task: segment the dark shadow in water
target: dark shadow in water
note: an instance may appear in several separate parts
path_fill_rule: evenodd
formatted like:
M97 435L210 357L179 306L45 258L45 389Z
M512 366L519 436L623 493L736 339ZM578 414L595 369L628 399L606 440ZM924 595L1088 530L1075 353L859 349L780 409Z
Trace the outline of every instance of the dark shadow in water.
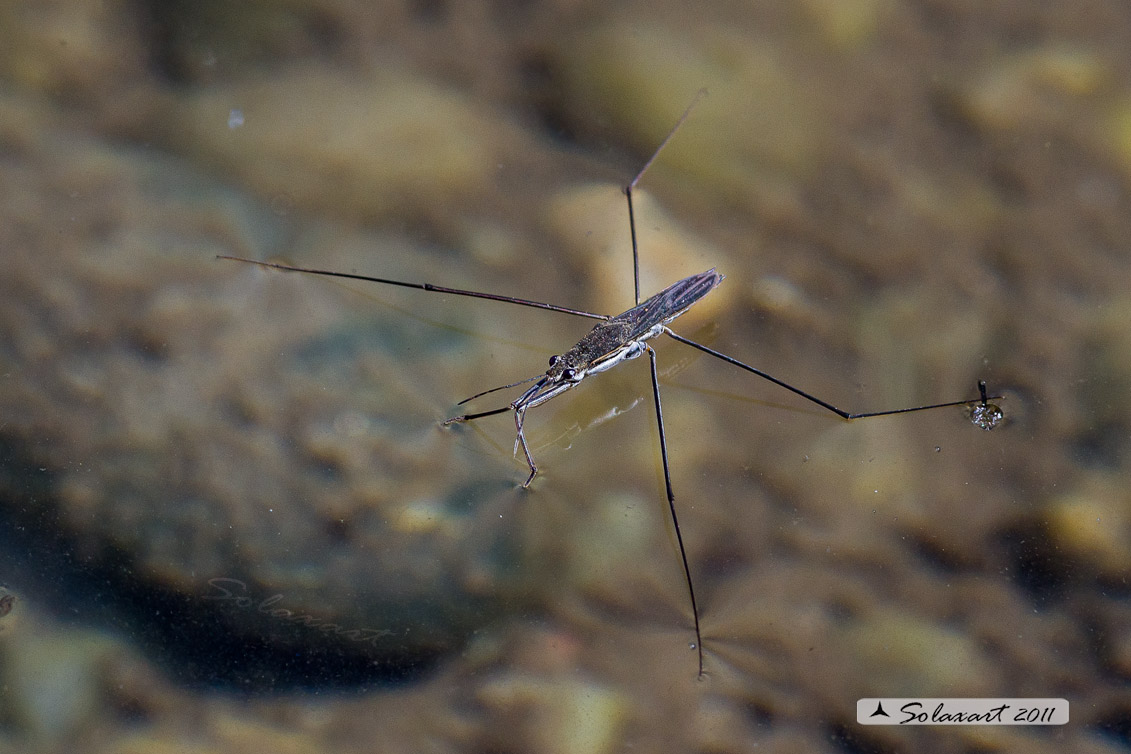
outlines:
M1105 737L1111 739L1120 746L1131 747L1131 708L1124 706L1120 706L1095 719L1094 727Z
M1041 609L1047 609L1064 598L1072 585L1068 575L1075 572L1074 564L1070 562L1070 558L1053 542L1041 525L1023 525L1004 532L999 537L1008 554L1008 558L1012 565L1011 571L1014 583L1021 588L1035 606Z
M124 553L107 548L95 553L82 553L58 523L58 511L53 498L54 475L29 463L14 443L0 437L0 583L10 587L23 603L51 613L60 622L106 630L126 638L150 656L174 682L187 687L209 688L253 694L282 693L299 690L363 690L411 682L435 666L439 656L408 652L392 661L383 653L380 663L348 642L322 646L298 642L280 643L277 637L242 636L233 631L221 604L164 589L148 581Z
M863 731L855 724L843 724L837 723L829 725L827 731L829 742L834 746L836 750L845 754L890 754L893 750L891 746L882 744Z

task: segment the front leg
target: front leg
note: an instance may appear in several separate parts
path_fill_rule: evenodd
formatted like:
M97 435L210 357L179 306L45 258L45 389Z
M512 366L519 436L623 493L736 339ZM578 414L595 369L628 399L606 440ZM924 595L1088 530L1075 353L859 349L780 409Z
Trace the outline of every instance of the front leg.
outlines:
M537 473L537 467L531 454L524 433L524 421L526 406L515 406L514 411L516 428L517 432L516 441L521 447L529 466L530 473L525 482L521 485L524 489L528 488L535 477Z

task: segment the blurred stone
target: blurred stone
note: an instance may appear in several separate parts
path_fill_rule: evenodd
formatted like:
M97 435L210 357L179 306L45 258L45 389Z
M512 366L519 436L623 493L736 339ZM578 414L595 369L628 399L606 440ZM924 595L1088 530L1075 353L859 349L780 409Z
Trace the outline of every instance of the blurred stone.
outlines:
M5 719L11 721L24 735L41 744L57 744L92 723L103 710L102 686L113 658L124 651L116 642L105 636L88 631L64 631L45 625L41 616L28 617L21 629L5 634L0 642L0 676L3 680L2 706Z
M1131 503L1122 480L1095 474L1075 489L1059 495L1047 504L1046 511L1049 534L1059 550L1086 561L1092 568L1110 578L1121 578L1131 567L1131 549L1127 546L1131 539Z
M829 137L822 124L820 94L802 72L792 68L772 41L742 36L720 26L705 25L686 35L661 26L613 21L558 49L558 57L567 90L567 111L590 131L609 120L622 139L642 155L652 154L697 92L706 86L710 93L697 103L687 124L666 148L653 170L657 173L673 170L693 178L700 193L707 193L732 206L761 213L772 213L794 204L790 182L814 169Z
M131 3L124 0L8 0L0 5L0 80L38 95L78 102L97 102L142 79L145 73L146 53L139 20Z
M970 86L964 89L959 101L964 112L980 127L991 130L1011 129L1024 125L1031 127L1063 117L1065 107L1072 105L1073 101L1093 94L1112 75L1104 61L1086 49L1051 45L1017 53L997 57Z
M867 688L875 692L883 688L883 694L893 696L955 697L974 697L991 695L992 689L999 688L999 679L993 663L981 651L974 640L960 631L894 608L880 609L845 628L840 638L844 649L861 669L860 677L867 679Z
M270 640L272 646L330 650L396 665L450 650L498 611L502 573L521 574L516 522L505 516L517 500L506 470L463 457L457 434L436 428L450 399L444 368L466 367L458 348L463 337L401 316L377 318L343 288L214 259L220 253L264 258L289 251L311 257L318 251L302 245L336 237L329 252L347 255L362 248L389 270L428 255L403 238L341 229L316 231L170 157L90 140L60 137L29 108L0 139L11 145L0 179L0 242L6 250L6 270L0 282L0 331L4 332L0 410L5 417L4 505L13 520L74 543L93 570L113 557L124 558L133 574L116 588L178 594L185 613L164 617L163 631L201 631L204 644ZM429 525L398 526L403 510L431 510ZM24 123L38 132L29 139L17 127Z
M456 215L459 197L488 191L504 145L517 152L518 132L458 91L438 85L416 74L388 67L350 77L315 67L305 67L261 79L211 86L170 101L160 110L158 132L164 134L170 147L251 188L266 202L281 197L296 210L367 222L399 216ZM243 125L235 130L228 126L229 114L235 108L243 114Z
M851 50L863 47L874 40L877 34L877 29L892 9L892 0L804 0L801 6L826 41L835 48Z

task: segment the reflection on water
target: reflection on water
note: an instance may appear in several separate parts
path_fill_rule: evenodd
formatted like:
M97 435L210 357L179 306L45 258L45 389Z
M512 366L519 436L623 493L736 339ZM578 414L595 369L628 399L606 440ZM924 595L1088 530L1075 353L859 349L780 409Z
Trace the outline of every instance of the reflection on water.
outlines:
M5 273L0 280L0 487L3 503L0 592L0 750L145 751L179 747L190 725L202 750L392 750L547 751L831 749L966 751L986 742L984 729L858 729L853 711L860 696L1066 696L1074 707L1066 729L995 731L995 746L1033 751L1127 747L1127 610L1127 390L1128 85L1118 63L1128 46L1116 0L1100 1L1090 16L1069 2L1008 10L936 2L928 14L880 3L696 10L694 25L659 8L590 11L550 3L474 11L454 5L293 4L258 8L210 2L139 10L132 4L16 5L0 12L0 204ZM499 293L614 314L632 304L623 184L702 85L711 90L644 182L638 212L645 294L714 265L728 278L675 329L854 412L969 398L985 378L1009 421L993 433L977 431L961 408L847 423L676 342L656 340L677 508L701 611L708 678L696 680L691 612L664 493L646 360L626 364L527 414L527 433L541 473L528 491L509 413L442 429L465 396L540 373L593 324L561 313L269 271L215 260L222 253ZM479 397L476 411L506 404L513 392Z

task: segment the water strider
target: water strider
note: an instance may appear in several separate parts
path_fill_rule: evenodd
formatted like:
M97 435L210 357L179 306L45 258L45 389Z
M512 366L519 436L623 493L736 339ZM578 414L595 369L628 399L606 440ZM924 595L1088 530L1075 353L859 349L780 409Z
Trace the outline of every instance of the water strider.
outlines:
M538 471L523 431L526 410L541 405L580 384L586 378L647 353L650 361L652 387L667 499L689 593L693 616L699 675L704 674L704 658L697 601L676 510L661 403L655 350L648 342L662 334L776 384L846 420L961 406L968 407L972 424L990 431L1002 421L1004 414L997 405L989 402L1001 396L988 396L984 380L978 383L980 398L871 412L849 412L744 362L675 333L668 325L721 283L724 277L713 268L676 282L641 303L640 298L639 257L632 191L706 91L701 90L635 177L625 186L632 243L635 297L635 306L620 314L609 316L532 300L423 283L407 282L357 274L301 267L222 255L218 257L282 270L366 281L441 293L493 300L599 320L593 329L567 351L551 357L545 373L481 392L460 402L458 406L490 393L531 382L535 383L507 405L488 410L456 416L442 423L446 426L512 411L516 427L515 454L521 448L530 471L521 487L528 488Z

